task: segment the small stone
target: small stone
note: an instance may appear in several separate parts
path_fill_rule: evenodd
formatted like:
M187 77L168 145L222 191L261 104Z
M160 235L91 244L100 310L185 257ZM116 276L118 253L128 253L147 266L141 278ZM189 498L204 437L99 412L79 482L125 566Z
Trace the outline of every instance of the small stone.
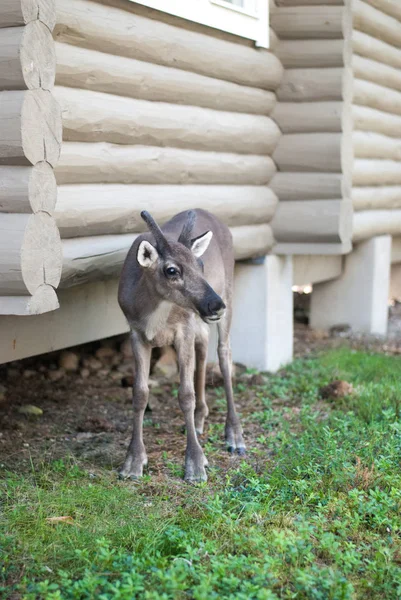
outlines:
M79 365L79 356L75 352L69 351L64 351L60 354L59 361L59 366L64 369L68 372L74 372L78 371Z
M336 325L331 327L329 330L330 335L334 336L335 337L344 337L344 338L348 337L352 335L352 330L350 325L348 324L338 324Z
M5 386L1 385L0 386L0 403L4 401L6 397L6 394L7 390Z
M101 369L97 371L97 376L102 379L106 379L109 375L110 373L109 369Z
M121 343L120 347L120 351L121 353L125 359L132 358L133 355L132 350L131 341L129 337L128 337Z
M173 379L177 375L178 371L177 358L175 350L170 346L163 349L162 355L154 366L153 370L153 374L159 375L168 379Z
M19 369L11 367L7 369L7 378L12 380L13 379L17 379L19 376L20 378L20 373Z
M85 379L89 378L90 374L90 370L87 368L85 367L80 370L80 374L83 379Z
M84 367L88 368L90 371L95 372L101 369L102 369L102 363L97 359L93 357L88 357L90 358L87 358L83 361Z
M29 369L27 369L23 371L23 377L26 379L30 379L36 376L36 371Z
M112 381L121 382L123 377L123 376L120 372L116 371L112 371L110 374L110 379L111 377Z
M107 347L100 347L95 353L96 358L102 361L108 362L115 356L116 352L113 348Z
M251 379L250 377L249 382L251 385L262 386L266 384L268 380L265 376L260 373L255 373L257 374L252 374Z
M17 411L21 414L37 416L41 416L43 414L43 410L36 406L27 404L27 405L20 406Z
M60 380L64 377L66 373L64 368L60 368L60 369L53 370L48 372L48 379L51 381L56 382Z
M90 432L81 432L76 435L76 439L77 441L82 442L87 441L94 437L94 434Z
M320 389L320 396L324 399L333 400L339 398L343 398L352 395L355 391L352 384L342 380L336 380L325 386Z
M121 353L117 352L114 353L116 354L112 357L111 361L111 365L113 366L117 366L120 365L123 359L123 357Z
M328 339L330 336L329 332L327 330L321 329L315 329L311 331L311 335L312 339L317 340L321 340Z
M211 363L207 365L206 378L206 386L211 387L220 387L223 383L223 379L218 363Z

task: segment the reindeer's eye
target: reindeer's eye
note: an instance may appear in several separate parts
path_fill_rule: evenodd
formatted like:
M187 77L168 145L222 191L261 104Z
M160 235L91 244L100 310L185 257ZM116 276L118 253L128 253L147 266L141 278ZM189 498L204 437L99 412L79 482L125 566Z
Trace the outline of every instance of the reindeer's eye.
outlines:
M179 275L179 270L174 267L167 267L165 270L165 274L169 277L173 277Z

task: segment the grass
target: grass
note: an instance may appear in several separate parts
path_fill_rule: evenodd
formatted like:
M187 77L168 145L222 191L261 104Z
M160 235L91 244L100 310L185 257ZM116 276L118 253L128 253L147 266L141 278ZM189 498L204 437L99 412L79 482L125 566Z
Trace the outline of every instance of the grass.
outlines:
M254 386L254 393L264 408L246 416L245 431L257 420L265 432L258 440L260 447L228 471L219 470L217 445L221 432L211 426L207 449L212 465L208 485L188 486L179 479L181 473L172 465L170 478L144 478L140 483L120 482L107 470L92 474L71 459L33 466L29 474L7 472L0 483L2 509L0 519L0 595L6 598L45 599L96 599L203 600L229 598L244 600L303 599L324 600L401 598L401 422L399 418L401 395L401 359L341 349L309 360L297 360L283 373L270 377L267 384ZM339 377L354 384L355 395L328 403L319 398L319 387ZM47 518L68 515L73 521L50 524Z

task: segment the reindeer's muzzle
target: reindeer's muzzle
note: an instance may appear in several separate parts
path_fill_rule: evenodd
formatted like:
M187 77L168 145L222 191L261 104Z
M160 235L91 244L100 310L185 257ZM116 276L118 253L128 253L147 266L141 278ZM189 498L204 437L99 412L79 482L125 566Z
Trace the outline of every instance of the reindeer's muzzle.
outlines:
M199 308L200 315L205 322L209 323L218 322L221 318L225 312L226 306L223 301L218 295L214 293L205 298L202 304Z

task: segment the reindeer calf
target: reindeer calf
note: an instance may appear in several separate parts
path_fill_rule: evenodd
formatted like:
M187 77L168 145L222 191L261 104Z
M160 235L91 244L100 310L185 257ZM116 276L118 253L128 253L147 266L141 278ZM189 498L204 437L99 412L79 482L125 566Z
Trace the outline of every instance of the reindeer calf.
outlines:
M125 462L120 473L122 477L140 477L148 461L142 435L143 417L148 399L148 380L152 347L173 345L177 353L180 374L179 403L184 415L187 437L185 464L185 480L192 482L206 481L207 461L197 438L197 433L202 434L208 409L205 399L205 376L209 330L208 323L217 323L219 364L223 376L227 403L225 434L229 451L244 454L245 450L241 426L234 406L231 376L231 356L229 339L232 311L232 296L234 257L231 233L228 228L210 213L200 209L178 214L160 229L148 212L140 213L151 232L139 236L132 245L124 264L119 287L119 303L130 325L135 369L133 396L134 419L132 437Z

